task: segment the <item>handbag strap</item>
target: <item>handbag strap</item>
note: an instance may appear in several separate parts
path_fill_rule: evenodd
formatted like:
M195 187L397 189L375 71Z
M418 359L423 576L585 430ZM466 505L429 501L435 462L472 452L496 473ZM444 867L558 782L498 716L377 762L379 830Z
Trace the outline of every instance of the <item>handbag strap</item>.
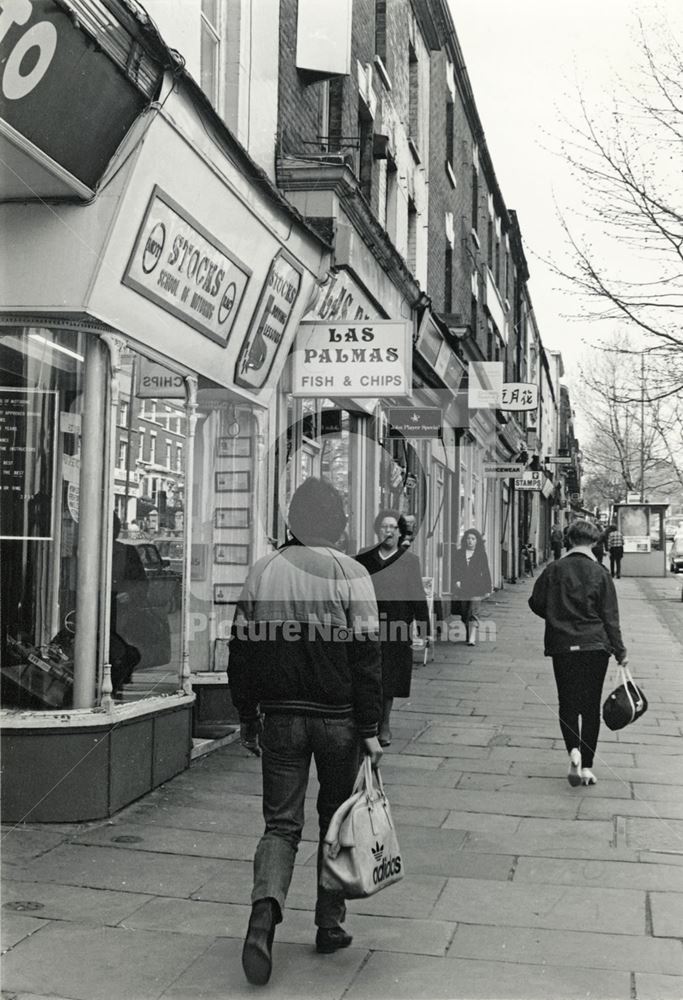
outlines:
M627 666L619 664L619 669L621 673L622 682L631 710L631 717L630 722L633 722L636 716L637 709L631 693L630 686L631 684L638 691L630 671Z

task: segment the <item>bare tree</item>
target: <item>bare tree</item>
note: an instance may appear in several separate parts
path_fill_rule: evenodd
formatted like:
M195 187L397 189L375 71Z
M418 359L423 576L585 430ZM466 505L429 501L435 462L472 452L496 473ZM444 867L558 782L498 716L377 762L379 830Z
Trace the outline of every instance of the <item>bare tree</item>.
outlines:
M577 121L571 137L562 143L562 154L583 191L584 205L570 217L561 215L569 250L569 263L563 266L553 261L554 269L578 289L589 318L615 321L639 337L637 343L619 348L626 353L645 353L651 358L649 387L652 400L678 393L683 386L683 178L679 164L683 136L683 47L663 25L651 41L641 23L639 43L641 70L638 88L622 85L607 116L588 106L580 96Z
M587 436L583 451L585 473L584 480L584 495L587 506L597 506L623 499L628 492L641 492L648 497L679 494L683 489L683 429L681 423L683 407L682 400L653 398L650 385L650 367L633 353L628 337L614 342L605 349L591 351L581 369L581 383L575 390L575 397L584 414Z

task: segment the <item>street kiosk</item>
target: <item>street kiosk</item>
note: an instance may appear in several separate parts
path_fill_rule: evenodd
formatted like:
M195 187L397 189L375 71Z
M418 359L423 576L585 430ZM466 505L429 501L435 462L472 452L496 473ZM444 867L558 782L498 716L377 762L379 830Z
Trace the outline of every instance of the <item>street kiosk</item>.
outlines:
M665 577L667 572L664 518L668 503L642 501L615 504L614 513L619 530L624 537L624 554L621 566L621 575L627 577Z

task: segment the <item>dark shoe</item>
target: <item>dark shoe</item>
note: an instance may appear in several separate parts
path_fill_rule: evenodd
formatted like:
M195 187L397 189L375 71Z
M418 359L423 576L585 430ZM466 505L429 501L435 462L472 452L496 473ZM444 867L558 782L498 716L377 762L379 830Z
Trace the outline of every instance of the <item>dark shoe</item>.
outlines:
M332 928L319 928L316 937L316 948L319 953L327 954L347 947L351 944L353 939L351 935L344 931L342 927L337 926Z
M253 904L247 932L242 953L242 963L244 972L248 981L254 985L264 985L269 981L272 969L272 948L278 913L278 907L275 900L268 898L259 900Z

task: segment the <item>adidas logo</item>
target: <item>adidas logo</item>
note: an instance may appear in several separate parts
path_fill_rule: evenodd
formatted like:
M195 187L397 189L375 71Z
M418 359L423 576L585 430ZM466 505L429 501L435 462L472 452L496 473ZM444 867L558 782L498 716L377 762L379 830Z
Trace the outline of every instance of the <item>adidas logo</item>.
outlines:
M371 847L371 851L376 861L379 861L382 856L384 852L384 845L380 845L377 841L373 847Z

